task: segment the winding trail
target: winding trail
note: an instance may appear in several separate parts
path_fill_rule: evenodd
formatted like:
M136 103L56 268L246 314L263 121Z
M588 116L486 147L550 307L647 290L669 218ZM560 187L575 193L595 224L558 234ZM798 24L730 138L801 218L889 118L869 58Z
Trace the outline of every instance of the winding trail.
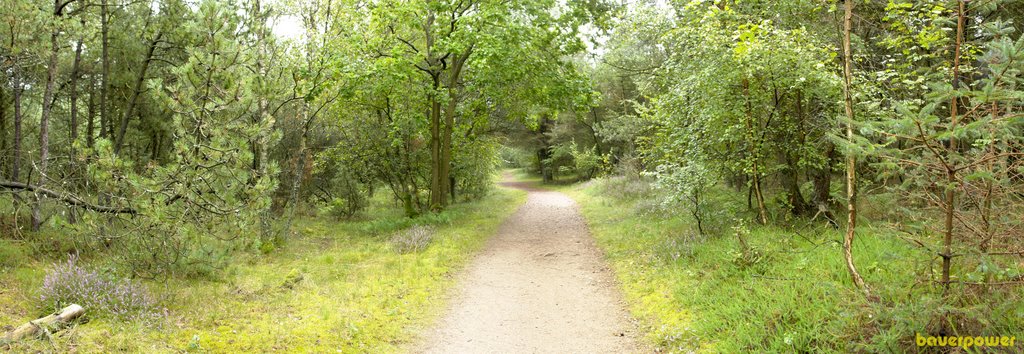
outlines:
M503 186L527 190L529 194L526 203L501 225L498 232L460 275L458 290L447 311L435 326L424 333L423 340L412 352L420 353L628 353L645 351L638 340L634 322L625 309L613 275L603 260L574 201L562 193L534 189L524 182L503 182Z

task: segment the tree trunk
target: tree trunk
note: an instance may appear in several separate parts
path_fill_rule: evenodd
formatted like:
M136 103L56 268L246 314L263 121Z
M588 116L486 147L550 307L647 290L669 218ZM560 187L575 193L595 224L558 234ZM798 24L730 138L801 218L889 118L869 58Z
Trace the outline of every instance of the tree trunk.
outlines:
M59 46L59 29L55 27L52 31L51 36L51 44L45 89L42 102L42 108L40 118L40 161L38 166L40 177L38 184L39 187L44 187L47 179L47 171L49 156L49 120L52 109L53 102L54 86L56 80ZM32 227L33 231L38 231L42 222L41 209L41 197L36 193L32 211ZM54 7L54 17L60 17L60 0L55 0ZM55 23L54 26L60 26Z
M31 321L20 326L7 334L0 343L12 343L27 338L36 336L43 332L47 332L51 329L56 329L67 325L84 314L85 310L79 305L73 304L66 307L60 311L39 319Z
M146 56L144 58L135 82L134 89L128 102L124 113L121 119L115 141L114 148L114 153L118 154L123 146L129 120L133 114L139 97L141 94L147 71L153 58L156 47L160 41L163 34L160 31L149 44Z
M74 141L78 138L78 82L80 71L81 51L82 53L83 40L80 39L76 44L75 51L75 56L72 67L72 71L69 86L70 91L69 95L70 103L70 136L72 143L72 155L74 154L73 145Z
M755 138L753 129L753 116L752 105L750 101L749 84L748 80L744 79L742 84L744 96L746 100L746 116L747 140L751 147L752 183L753 194L757 202L760 224L768 224L766 208L763 195L761 188L761 181L758 160L758 153L759 147Z
M280 238L287 238L290 231L299 199L302 178L304 177L305 153L307 146L308 125L310 121L307 117L304 130L301 134L295 164L293 167L294 175L289 196L290 204L289 214L286 220L285 225L281 231Z
M540 142L540 146L537 152L539 172L541 173L543 182L552 182L554 179L554 175L552 170L545 161L550 157L550 146L548 140L547 132L549 131L551 123L550 119L546 116L542 116L538 124L538 137Z
M20 181L20 173L22 141L22 124L23 120L22 103L22 97L24 90L21 80L19 67L12 68L12 80L14 84L13 95L14 116L13 121L13 154L11 172L11 179L14 181Z
M946 172L947 184L944 198L945 214L942 262L942 281L944 292L949 291L951 279L951 263L953 256L952 244L954 231L955 203L956 192L954 186L958 185L956 174L956 166L946 165ZM964 0L959 0L958 4L956 41L955 46L955 55L952 70L952 85L954 89L959 89L960 61L964 29L965 11ZM959 118L957 97L953 96L950 102L950 125L948 131L953 132L957 127ZM948 151L951 156L957 153L958 143L955 134L950 134Z
M452 136L454 131L456 111L458 104L458 86L461 73L465 63L473 50L470 48L453 60L446 85L448 94L448 103L443 128L440 161L438 161L441 172L439 176L439 180L442 185L442 208L448 204L448 196L451 196L451 201L454 202L454 181L451 176L452 152Z
M6 92L5 88L0 88L0 174L6 174L7 172L6 167L8 154L7 153L7 121L6 117L7 111L6 96Z
M90 75L89 84L89 96L87 113L86 138L86 145L90 148L94 147L94 138L95 104L95 79L94 75Z
M70 145L69 143L70 156L69 160L74 164L77 153L75 147L75 143L78 137L78 81L80 74L81 53L84 40L80 38L75 46L75 56L73 62L71 75L69 84L70 114L69 128L70 134ZM70 209L68 213L68 221L73 224L78 220L74 209ZM77 174L78 169L73 169L70 174Z
M847 169L846 173L847 191L847 217L847 230L844 238L843 251L846 264L852 280L856 287L863 290L866 295L870 297L870 291L855 266L852 255L852 245L855 235L857 207L856 180L856 159L851 150L847 152ZM844 65L844 82L843 86L846 116L848 120L846 127L846 136L848 144L853 144L853 126L854 116L851 86L852 82L851 51L850 39L851 33L853 10L853 0L845 0L845 7L843 47Z
M824 167L818 168L813 171L812 177L813 189L812 202L816 209L816 214L820 214L825 217L829 224L834 228L838 228L839 226L832 211L831 189L832 167L832 161L836 158L835 147L831 142L826 142L825 151L826 161Z
M441 167L439 162L441 158L441 135L440 102L437 101L436 97L432 97L429 121L431 137L430 145L431 151L431 171L430 194L430 209L437 210L441 208L446 197L444 194L443 183L441 179ZM439 84L439 79L435 77L435 93L437 92L436 88Z
M810 209L800 190L799 177L799 168L794 161L795 159L786 152L779 152L779 157L786 166L779 174L781 183L787 194L787 201L791 207L790 211L793 215L800 216L807 215Z
M101 19L101 69L100 92L99 104L100 106L100 138L109 138L109 113L108 94L110 65L109 64L109 43L108 39L109 25L109 19L108 0L102 0L100 5Z

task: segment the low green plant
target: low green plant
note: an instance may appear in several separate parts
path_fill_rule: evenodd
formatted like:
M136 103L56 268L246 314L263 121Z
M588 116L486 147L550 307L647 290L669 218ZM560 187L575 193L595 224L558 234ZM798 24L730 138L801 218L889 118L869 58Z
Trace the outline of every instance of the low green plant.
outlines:
M655 215L635 212L636 206L645 201L631 193L609 193L609 185L626 183L616 178L602 181L561 188L577 200L593 234L622 284L632 314L640 320L649 340L663 352L733 353L738 352L915 352L914 335L936 329L943 311L951 309L942 302L956 304L955 320L962 331L980 335L1013 335L1024 331L1024 291L1018 287L991 288L986 296L979 296L980 287L943 300L922 274L927 274L929 253L884 229L860 228L854 254L862 274L882 301L870 302L852 286L841 253L842 233L818 222L786 228L753 225L733 218L722 220L731 237L693 237L693 219L682 210L673 215ZM966 265L981 279L1003 279L1020 274L1004 268L985 270L981 263ZM708 197L719 198L720 190Z
M158 280L140 280L167 309L169 325L157 329L104 316L92 317L87 324L63 331L51 341L21 341L10 348L15 352L77 351L82 352L331 352L354 353L399 351L413 339L417 328L421 328L444 308L441 296L455 284L451 274L463 266L525 198L524 191L498 189L479 201L455 204L446 212L413 219L405 217L400 205L390 204L384 197L372 200L365 214L388 221L377 223L372 218L341 221L322 218L301 218L295 221L290 239L268 254L244 252L233 255L231 264L216 278L171 277ZM0 268L0 323L22 323L38 316L36 291L45 275L42 267L30 263L14 268ZM389 235L398 230L398 220L408 220L409 225L428 224L435 230L430 246L417 252L399 253L394 251ZM377 225L382 234L371 234L364 229L371 224Z
M22 242L11 240L0 239L0 267L14 267L28 263L30 251L28 247Z

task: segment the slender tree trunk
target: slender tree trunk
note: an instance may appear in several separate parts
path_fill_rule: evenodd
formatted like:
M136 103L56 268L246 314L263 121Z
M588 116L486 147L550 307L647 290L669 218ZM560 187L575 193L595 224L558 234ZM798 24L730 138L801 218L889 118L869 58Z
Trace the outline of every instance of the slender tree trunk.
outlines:
M832 211L831 189L832 179L832 164L836 157L835 147L832 142L827 141L824 148L826 159L825 165L814 170L812 178L814 191L813 192L812 201L817 210L815 213L819 213L826 218L829 224L833 227L838 229L839 225Z
M20 182L20 170L22 150L22 124L23 120L22 99L24 88L21 82L20 69L16 67L13 69L12 80L14 84L13 95L14 116L13 119L13 154L11 172L11 179L15 182Z
M81 52L82 52L83 40L79 40L76 44L75 51L75 58L73 62L72 71L69 86L70 91L69 95L70 103L70 128L70 136L72 143L78 138L78 82L80 70Z
M779 172L780 183L786 191L787 195L787 200L790 205L790 212L795 216L807 215L810 208L800 189L799 172L800 170L795 158L785 151L780 151L777 157L785 164L786 168Z
M47 171L49 156L49 120L53 105L54 85L56 80L59 46L59 29L55 27L52 31L51 36L51 44L45 89L42 102L42 106L40 118L40 160L38 165L40 177L37 187L43 188L47 180ZM41 209L41 196L37 193L34 201L32 213L32 227L33 231L38 231L42 222ZM55 0L54 7L54 17L60 17L60 0ZM55 23L54 26L60 26Z
M7 144L7 136L8 132L7 127L7 114L6 91L4 88L0 88L0 174L7 174L6 165L8 163Z
M847 164L846 179L848 200L847 205L847 228L844 240L843 249L845 261L852 280L856 287L863 290L866 295L870 296L870 291L855 266L852 255L852 245L855 237L857 206L856 181L856 159L850 148L847 154ZM843 32L844 82L843 86L846 116L848 121L846 127L846 137L849 144L853 144L854 135L853 130L854 113L851 86L852 82L851 49L850 39L851 33L853 10L853 0L845 0L844 28Z
M108 39L109 25L109 5L108 0L102 0L100 8L101 16L101 69L100 92L99 102L100 108L100 138L109 138L109 127L110 123L108 98L109 76L110 69L109 58L109 43Z
M949 291L951 278L951 263L953 256L952 244L954 231L955 203L955 187L958 183L956 175L956 167L952 165L946 165L946 172L947 183L944 200L945 208L944 233L942 261L942 280L944 291ZM964 29L965 11L964 0L959 0L957 17L958 17L954 60L952 70L952 85L955 90L959 87L960 61ZM955 131L959 121L958 102L955 95L950 102L950 121L949 132ZM956 155L958 148L958 142L955 134L950 134L948 151L950 156Z
M554 181L554 174L552 170L545 161L550 157L550 143L547 134L551 127L552 121L545 115L541 117L541 118L538 124L538 130L537 134L540 145L537 151L537 155L539 171L541 173L543 182L550 182Z
M78 136L78 100L79 96L78 85L78 81L80 77L81 61L81 55L84 40L80 38L75 46L75 53L69 85L70 110L69 115L70 119L69 123L70 141L70 162L75 164L77 152L75 146ZM76 209L69 207L68 214L68 222L73 223L77 222ZM72 169L71 174L77 174L79 169Z
M86 137L86 145L90 148L94 147L94 127L96 102L95 101L95 76L94 74L89 77L89 94L87 114Z
M602 143L602 139L594 127L602 123L596 107L592 107L590 111L593 118L593 123L586 125L591 134L594 144L595 153L600 157L605 155L605 149Z
M744 79L742 84L746 101L746 118L747 138L751 148L752 180L752 187L754 196L757 202L760 224L768 224L767 212L761 187L761 182L758 159L758 151L759 147L754 136L753 117L752 105L750 101L749 84L748 80Z
M440 158L438 162L440 173L438 178L440 182L441 192L440 206L443 208L449 204L449 199L452 195L451 186L452 137L454 122L454 109L456 105L454 97L449 97L448 110L445 115L445 120L442 129Z
M305 127L300 137L295 165L293 166L294 176L292 182L289 199L290 203L289 215L286 219L285 226L280 234L282 239L277 241L281 241L288 236L298 204L301 187L301 183L304 176L305 163L305 158L307 143L308 128L310 120L307 117Z
M134 113L138 99L142 92L147 72L154 55L157 44L160 42L163 33L159 32L149 44L146 56L144 58L142 63L134 85L134 89L128 103L125 111L121 119L115 140L114 149L115 154L119 153L123 145L129 121Z

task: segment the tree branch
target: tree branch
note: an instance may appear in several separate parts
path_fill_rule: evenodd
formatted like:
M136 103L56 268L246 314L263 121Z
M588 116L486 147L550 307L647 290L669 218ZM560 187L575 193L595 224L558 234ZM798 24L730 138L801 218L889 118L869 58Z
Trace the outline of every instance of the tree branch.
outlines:
M51 198L57 199L67 204L89 210L102 213L138 215L138 213L135 209L129 208L118 208L106 206L102 206L89 203L73 195L67 193L63 194L55 191L32 185L10 181L0 181L0 187L15 190L25 190L45 195Z

